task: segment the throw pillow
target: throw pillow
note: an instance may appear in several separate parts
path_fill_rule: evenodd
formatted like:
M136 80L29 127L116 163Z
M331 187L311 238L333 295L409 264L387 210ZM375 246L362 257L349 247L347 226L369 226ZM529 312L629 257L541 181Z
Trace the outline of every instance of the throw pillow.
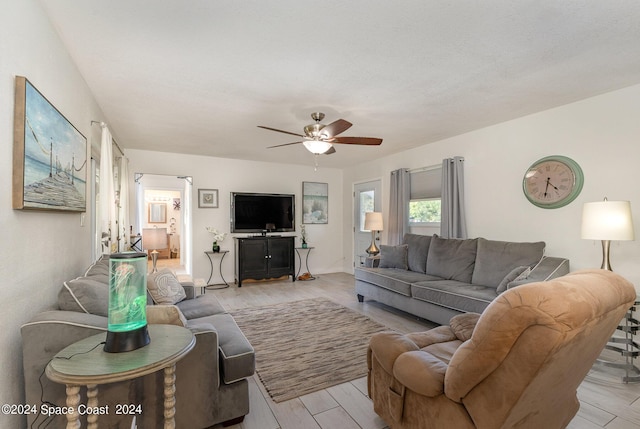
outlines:
M447 239L433 236L431 241L427 258L426 274L432 275L450 280L455 280L466 283L470 283L474 269L477 245L477 239Z
M408 251L408 244L395 246L383 245L380 246L380 259L379 268L396 268L406 270L408 269L408 261L407 257Z
M507 290L507 286L509 283L514 281L522 274L527 270L531 271L529 266L518 266L508 273L502 280L499 284L496 291L499 294Z
M60 310L71 311L98 315L107 317L108 313L108 309L109 289L108 282L101 282L89 277L80 277L73 280L65 282L58 294L58 305Z
M523 280L526 280L531 273L532 269L528 266L526 270L525 270L512 281L507 284L507 289L510 289L519 285L523 283L517 283Z
M148 275L147 280L147 288L153 300L157 304L175 304L186 298L186 294L183 287L179 282L175 274L170 269L164 269L162 270Z

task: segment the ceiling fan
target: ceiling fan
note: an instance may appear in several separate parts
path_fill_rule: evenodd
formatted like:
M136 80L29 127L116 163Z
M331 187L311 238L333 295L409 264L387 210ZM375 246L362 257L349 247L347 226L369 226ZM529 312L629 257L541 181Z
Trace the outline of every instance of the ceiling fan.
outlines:
M300 134L264 126L257 126L260 128L301 137L304 140L267 147L270 148L280 147L302 143L310 152L316 155L323 154L331 154L336 152L333 144L373 145L380 145L383 139L367 137L337 137L337 135L342 133L353 125L349 122L343 119L339 119L327 125L319 123L326 115L320 112L315 112L310 115L316 122L304 127L304 134Z

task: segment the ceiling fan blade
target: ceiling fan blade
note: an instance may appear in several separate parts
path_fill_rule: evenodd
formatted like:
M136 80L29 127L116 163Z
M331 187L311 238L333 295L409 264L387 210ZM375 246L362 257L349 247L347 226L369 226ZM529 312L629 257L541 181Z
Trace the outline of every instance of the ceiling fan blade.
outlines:
M260 128L277 132L283 133L300 137L306 137L300 134L282 130L277 129L269 127L263 126L257 126Z
M329 155L335 153L336 153L336 149L332 146L330 149L325 152L324 151L324 155Z
M301 141L296 141L298 142L293 142L289 143L276 145L267 147L268 148L273 148L285 146L297 144L304 143Z
M379 145L382 143L382 139L378 138L364 137L336 137L326 140L332 143L344 144L367 145Z
M348 121L341 119L339 119L327 125L321 130L320 135L323 138L331 138L349 129L353 125Z

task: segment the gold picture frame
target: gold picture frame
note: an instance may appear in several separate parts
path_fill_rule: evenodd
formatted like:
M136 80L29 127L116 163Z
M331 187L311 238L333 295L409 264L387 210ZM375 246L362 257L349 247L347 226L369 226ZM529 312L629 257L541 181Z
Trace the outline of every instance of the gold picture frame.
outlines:
M72 212L86 212L87 148L87 139L24 77L16 76L15 87L12 205L14 209Z

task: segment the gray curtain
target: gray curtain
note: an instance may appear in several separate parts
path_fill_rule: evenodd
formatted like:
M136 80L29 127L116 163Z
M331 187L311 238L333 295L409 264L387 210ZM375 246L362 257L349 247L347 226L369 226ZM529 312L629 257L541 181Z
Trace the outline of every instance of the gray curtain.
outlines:
M441 237L446 238L458 238L462 239L467 238L466 221L464 203L464 175L463 171L464 157L455 157L443 159L442 168L441 227Z
M404 236L409 230L408 222L409 212L410 186L410 175L407 168L395 170L391 172L390 189L389 219L388 232L387 236L389 245L397 245L402 243Z

